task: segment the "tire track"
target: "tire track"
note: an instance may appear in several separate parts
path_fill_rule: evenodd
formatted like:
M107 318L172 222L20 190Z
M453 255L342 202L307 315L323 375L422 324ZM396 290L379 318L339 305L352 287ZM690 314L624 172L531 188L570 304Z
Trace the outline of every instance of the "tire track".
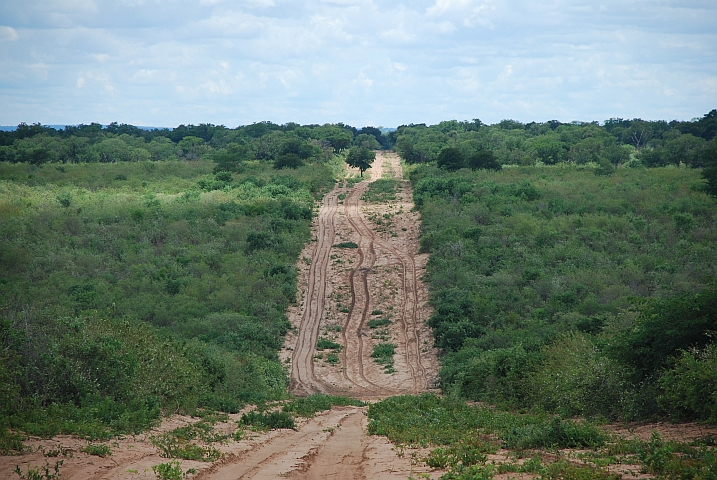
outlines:
M349 282L352 299L348 315L342 330L342 337L345 346L342 353L343 377L353 385L365 390L372 395L381 394L382 388L366 378L364 371L363 358L363 330L369 312L370 296L368 285L368 274L375 264L376 255L373 243L374 237L368 228L360 228L355 219L360 218L359 201L367 187L367 182L362 182L353 188L344 201L344 205L348 221L359 235L358 249L359 261L349 275ZM361 287L360 293L356 288L357 283L355 276L358 271L360 278L358 283ZM356 358L357 362L348 362L349 358ZM357 297L362 301L357 303ZM349 332L355 335L348 336ZM357 352L352 356L353 350Z
M381 398L395 394L416 393L429 389L430 380L421 357L421 321L419 307L417 266L410 242L399 245L380 237L362 212L362 197L373 180L381 175L374 174L350 188L336 188L326 195L320 209L317 221L316 243L311 252L312 259L307 274L306 295L301 313L294 349L291 355L291 376L290 391L298 397L315 393L349 394L360 398ZM344 199L343 210L348 226L358 238L356 262L342 281L348 283L351 300L339 337L344 347L339 354L341 370L325 370L322 365L320 374L315 371L315 350L321 327L331 309L326 308L329 292L328 282L333 283L344 274L331 270L331 255L336 233L336 225L340 193ZM372 274L379 257L398 268L397 285L400 291L395 299L397 322L396 338L402 360L398 368L401 381L385 375L370 357L372 340L364 331L369 320L372 306L377 304L372 295L378 276ZM390 164L397 177L401 178L401 166L397 156L379 154L377 162Z
M277 431L274 436L241 455L237 455L227 459L223 463L219 463L197 475L197 479L227 480L248 479L273 479L284 476L298 468L311 454L327 444L334 431L338 429L353 415L362 415L361 410L355 407L337 407L322 415L318 415L296 431L288 430ZM363 433L359 430L359 436Z
M355 333L355 338L347 337L346 332L342 335L346 347L342 357L345 378L355 385L365 382L375 389L383 390L382 394L399 393L394 389L382 388L367 379L363 371L363 351L364 341L362 331L369 315L370 293L368 283L368 273L375 263L376 255L373 246L377 246L397 259L402 267L402 286L401 319L402 331L405 343L405 352L404 356L412 381L412 392L418 392L427 389L429 385L427 372L421 361L418 309L417 278L414 256L396 247L376 234L372 228L368 226L360 210L360 198L367 189L369 182L364 181L354 187L345 201L345 208L347 219L359 236L359 263L350 276L352 299L351 309L343 331ZM357 296L363 299L360 320L357 325L354 317ZM347 359L355 356L350 354L350 349L356 347L358 363L355 367L348 363ZM354 275L357 270L361 273L361 290L360 295L355 288L356 283ZM362 247L363 243L368 243L370 252L369 259L364 267L364 256ZM390 158L394 171L401 172L400 164L396 157ZM357 373L359 378L353 377L349 372Z
M323 204L319 211L317 241L312 256L305 302L296 345L292 357L292 367L290 391L296 395L305 396L314 393L327 391L326 386L316 380L314 373L313 355L319 332L320 322L324 314L325 308L327 274L330 257L330 253L335 234L335 215L338 209L338 196L340 191L337 187L325 196Z

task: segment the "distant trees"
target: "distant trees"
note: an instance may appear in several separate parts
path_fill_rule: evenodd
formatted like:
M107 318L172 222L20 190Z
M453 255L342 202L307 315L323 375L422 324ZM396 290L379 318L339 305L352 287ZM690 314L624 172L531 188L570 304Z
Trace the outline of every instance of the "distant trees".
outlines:
M490 170L501 170L502 166L498 161L493 151L485 149L481 149L469 156L467 160L467 165L473 170L485 169Z
M437 158L437 165L441 168L450 171L455 171L465 167L465 160L460 150L452 147L443 148Z
M705 166L702 172L702 176L707 182L707 192L713 196L717 196L717 137L706 144L703 154L703 161Z
M346 158L346 162L350 167L359 168L362 177L364 171L371 167L371 165L375 159L375 152L372 151L365 147L357 146L359 147L352 147L349 152Z

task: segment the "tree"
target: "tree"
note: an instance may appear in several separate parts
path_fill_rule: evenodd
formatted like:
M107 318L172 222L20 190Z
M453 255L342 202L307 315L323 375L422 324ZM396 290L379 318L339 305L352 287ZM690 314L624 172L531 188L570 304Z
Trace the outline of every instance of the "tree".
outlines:
M459 149L452 147L445 147L440 152L437 159L437 164L439 167L449 171L456 171L465 166L465 158Z
M703 151L703 163L705 167L702 172L702 176L707 182L707 192L713 196L717 196L717 139L714 139L707 143L706 147Z
M345 162L350 166L355 168L359 168L362 177L364 171L371 167L371 165L375 159L375 153L367 148L358 146L360 147L353 147L350 149Z
M212 156L215 163L214 174L222 171L229 172L236 172L240 171L242 162L251 158L251 154L246 146L231 142L224 151L219 151Z
M381 145L376 139L373 135L367 134L359 134L354 141L354 145L368 148L374 150L380 149Z
M467 161L468 166L473 170L481 169L496 170L501 170L502 167L492 150L479 150L470 156Z
M274 161L273 166L276 169L281 169L288 168L295 169L303 165L303 161L297 154L293 153L287 153L278 156Z

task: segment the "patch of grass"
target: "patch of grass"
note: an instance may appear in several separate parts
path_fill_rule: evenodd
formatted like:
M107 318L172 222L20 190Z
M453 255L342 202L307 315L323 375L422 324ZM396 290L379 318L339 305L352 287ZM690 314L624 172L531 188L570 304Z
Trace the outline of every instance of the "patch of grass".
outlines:
M328 339L324 337L320 337L317 341L316 349L321 351L322 350L330 349L336 351L340 351L343 347L339 344Z
M207 444L226 440L229 436L215 434L212 425L203 419L202 421L196 423L175 429L169 432L155 436L151 438L152 443L157 447L160 452L160 456L167 458L177 458L209 462L214 461L224 456L219 450Z
M606 434L601 429L587 422L580 423L555 417L547 421L543 421L505 428L501 433L500 437L506 447L513 449L548 448L576 448L589 447L593 448L605 444Z
M334 245L335 248L345 248L343 249L349 248L354 249L358 248L358 244L354 242L349 241L347 242L342 242Z
M82 452L92 455L99 456L103 458L107 457L107 456L111 455L111 450L109 445L105 444L92 444L90 443L81 449Z
M367 324L369 328L374 329L381 327L390 325L392 323L390 319L388 318L382 318L380 319L374 319L370 320Z
M335 353L328 353L325 360L327 364L328 363L333 366L337 365L340 361L340 357Z
M657 432L653 432L650 440L642 444L638 452L638 457L643 466L642 473L648 473L663 478L696 479L717 478L717 453L714 448L703 445L699 447L693 447L685 443L664 441Z
M5 427L0 427L0 455L10 455L23 452L26 448L23 443L24 437L18 433L12 432Z
M361 198L363 201L375 203L384 203L389 201L396 200L396 193L400 185L400 180L386 178L382 178L370 183L368 189Z
M64 463L63 459L55 462L54 466L50 467L50 464L46 461L44 466L39 466L33 467L28 465L26 473L22 471L19 465L12 471L16 474L23 480L52 480L61 478L60 467Z
M247 426L253 426L262 429L295 429L295 422L293 417L288 411L261 412L252 411L241 416L240 423Z
M371 314L372 316L377 315L382 315L383 313L383 311L378 309L376 309L371 312Z
M304 398L298 398L293 400L285 405L282 410L285 412L289 412L301 417L312 418L315 413L331 409L334 406L364 406L363 402L348 397L327 395L323 394L315 394Z
M392 369L394 364L393 359L395 352L396 345L392 343L379 343L374 346L371 356L377 364L384 366L384 373L392 373L396 370Z
M188 469L185 473L182 469L179 461L174 460L172 461L152 466L152 469L159 480L180 480L191 474L195 473L195 469Z

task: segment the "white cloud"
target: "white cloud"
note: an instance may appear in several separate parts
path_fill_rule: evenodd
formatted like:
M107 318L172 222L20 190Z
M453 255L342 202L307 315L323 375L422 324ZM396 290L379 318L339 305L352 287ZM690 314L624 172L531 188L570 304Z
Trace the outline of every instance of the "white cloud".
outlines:
M7 26L0 26L0 41L15 41L19 39L19 35L15 29L11 27Z
M175 0L170 8L161 0L27 0L0 3L0 103L0 125L25 122L61 123L135 121L148 126L206 122L236 125L267 119L280 122L322 123L332 121L394 125L413 122L434 123L447 118L478 118L491 123L507 117L522 120L603 120L612 116L654 118L692 118L712 109L717 93L717 4L705 1L636 2L602 1L599 6L585 0L546 2L475 0L416 0L400 5L388 0Z

